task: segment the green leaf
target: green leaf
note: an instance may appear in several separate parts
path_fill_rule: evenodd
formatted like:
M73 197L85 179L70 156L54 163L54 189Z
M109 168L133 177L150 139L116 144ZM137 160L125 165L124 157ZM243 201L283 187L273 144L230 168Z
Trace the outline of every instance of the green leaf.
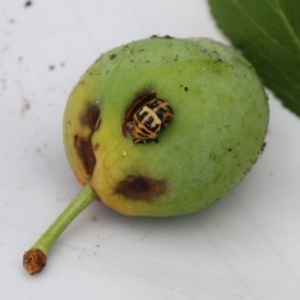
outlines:
M261 77L265 85L273 91L277 97L281 99L284 105L300 117L300 0L208 0L210 5L212 14L216 20L218 25L230 39L235 47L241 49L244 55L254 66Z

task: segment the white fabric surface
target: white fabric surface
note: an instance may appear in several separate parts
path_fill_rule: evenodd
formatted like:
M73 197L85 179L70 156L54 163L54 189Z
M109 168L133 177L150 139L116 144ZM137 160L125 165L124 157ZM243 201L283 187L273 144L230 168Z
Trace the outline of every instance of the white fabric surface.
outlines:
M80 189L67 163L62 142L62 113L69 93L86 68L103 52L124 43L156 34L184 37L203 36L226 42L210 15L207 2L203 0L114 0L110 1L92 0L52 0L32 1L32 6L24 7L25 1L10 1L0 0L0 165L0 261L0 299L67 299L188 299L265 300L300 299L300 184L300 119L282 107L279 101L269 92L271 117L265 152L241 184L223 199L207 209L188 216L158 219L125 217L95 202L82 213L61 237L50 253L48 264L43 273L30 277L22 267L22 255L67 205Z

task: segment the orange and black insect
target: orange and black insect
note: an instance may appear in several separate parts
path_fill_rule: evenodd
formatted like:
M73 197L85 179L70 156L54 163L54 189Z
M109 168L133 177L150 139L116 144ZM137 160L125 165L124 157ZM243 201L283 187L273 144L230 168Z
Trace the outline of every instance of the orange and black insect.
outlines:
M145 143L153 141L157 143L158 141L157 137L163 129L167 127L169 123L173 118L174 114L170 106L164 101L158 98L155 98L145 103L134 115L132 127L132 135L134 143Z

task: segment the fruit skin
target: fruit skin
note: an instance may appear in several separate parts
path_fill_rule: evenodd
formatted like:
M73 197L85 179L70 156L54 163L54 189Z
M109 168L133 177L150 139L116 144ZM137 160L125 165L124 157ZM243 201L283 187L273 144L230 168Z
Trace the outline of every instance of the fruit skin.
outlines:
M268 124L269 114L267 98L262 85L253 67L237 52L232 48L211 40L202 38L190 39L161 38L156 37L130 43L111 50L100 56L81 78L70 95L64 115L64 143L69 162L80 184L88 183L100 199L111 208L126 215L156 216L170 216L191 213L210 205L230 191L249 171L259 155L263 146ZM150 90L154 90L159 98L167 102L174 112L175 117L170 124L160 135L158 144L134 145L133 141L121 132L126 112L136 97ZM94 123L87 121L97 108L100 114L96 115Z

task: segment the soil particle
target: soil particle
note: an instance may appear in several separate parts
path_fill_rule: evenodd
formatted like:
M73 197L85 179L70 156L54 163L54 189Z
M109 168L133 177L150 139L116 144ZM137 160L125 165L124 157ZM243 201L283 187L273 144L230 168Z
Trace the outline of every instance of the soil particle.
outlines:
M26 1L24 4L25 7L29 7L32 6L33 2L32 4L32 1Z

